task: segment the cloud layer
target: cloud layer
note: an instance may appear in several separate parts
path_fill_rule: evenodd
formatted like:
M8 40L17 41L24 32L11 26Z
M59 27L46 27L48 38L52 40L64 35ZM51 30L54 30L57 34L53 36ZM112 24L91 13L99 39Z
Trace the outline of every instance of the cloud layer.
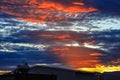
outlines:
M75 0L50 0L52 1L46 0L23 0L25 1L17 0L18 1L12 0L1 0L0 3L0 59L0 69L9 69L13 68L17 65L23 61L28 61L31 65L38 64L57 64L56 67L62 66L66 66L70 68L75 69L86 67L94 67L99 64L100 65L113 65L115 66L120 65L120 55L119 57L120 51L119 49L120 45L120 18L119 14L120 10L119 9L120 1L116 0Z

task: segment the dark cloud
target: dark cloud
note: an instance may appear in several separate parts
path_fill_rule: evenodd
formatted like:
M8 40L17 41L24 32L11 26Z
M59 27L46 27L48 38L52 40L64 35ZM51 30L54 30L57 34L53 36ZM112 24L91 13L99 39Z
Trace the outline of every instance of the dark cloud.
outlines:
M109 13L107 14L111 13L110 14L112 13L115 14L113 13L118 14L120 13L119 5L120 7L120 0L84 0L84 3L89 6L92 6L98 9L99 11Z
M86 33L83 32L79 33L72 31L20 31L22 32L13 35L14 37L18 37L19 39L17 40L21 40L26 39L24 40L30 42L35 43L39 43L37 42L42 43L44 43L54 45L57 43L61 42L62 43L69 43L75 41L76 41L81 44L88 40L88 36L89 38L90 34ZM27 36L23 37L22 36L26 35Z
M101 47L107 50L103 51L105 50L99 50L97 51L103 54L104 54L106 55L98 58L105 64L108 65L115 65L111 63L113 62L112 61L116 60L120 58L120 54L119 56L120 52L120 41L119 43L120 39L120 30L111 30L107 31L103 31L94 33L91 39L93 40L97 40L96 41L95 45L103 46ZM120 64L119 62L118 65Z
M22 52L18 52L20 51L16 52L0 52L0 69L13 69L16 67L13 68L9 66L17 66L17 65L22 63L23 61L27 61L30 65L38 63L40 64L43 63L49 64L52 63L50 64L55 63L59 63L62 61L60 59L56 57L49 51L50 52L46 51L42 52L35 50L37 51L28 51L24 52L26 51ZM22 49L20 50L22 51Z

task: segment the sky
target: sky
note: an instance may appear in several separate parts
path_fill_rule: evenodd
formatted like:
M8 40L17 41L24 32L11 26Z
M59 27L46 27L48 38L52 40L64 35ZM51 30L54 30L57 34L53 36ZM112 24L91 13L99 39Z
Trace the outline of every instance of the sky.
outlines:
M106 67L109 66L115 67L115 68L114 72L120 65L120 10L119 8L120 4L120 0L1 0L0 3L0 70L9 70L13 69L17 66L16 65L20 64L25 61L29 63L31 65L48 65L56 67L60 67L74 69L74 70L91 69L96 68L96 66L102 66Z

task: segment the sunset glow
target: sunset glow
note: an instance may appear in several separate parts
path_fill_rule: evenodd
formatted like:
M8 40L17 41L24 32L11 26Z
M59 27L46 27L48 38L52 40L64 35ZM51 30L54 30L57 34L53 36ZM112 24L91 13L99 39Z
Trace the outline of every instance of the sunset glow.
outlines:
M11 72L12 71L8 71L4 70L6 71L2 70L0 71L0 75L4 75L3 74Z
M90 72L100 72L98 73L111 72L120 71L120 66L109 66L99 65L94 68L79 68L76 70L80 70Z
M43 64L49 65L54 64L55 67L65 67L76 70L79 70L91 72L98 72L102 73L105 72L109 72L120 71L120 16L120 12L119 5L120 1L112 0L0 0L0 62L1 62L0 66L0 70L12 70L19 64L24 61L28 62L30 65ZM1 71L0 71L1 74L3 72Z

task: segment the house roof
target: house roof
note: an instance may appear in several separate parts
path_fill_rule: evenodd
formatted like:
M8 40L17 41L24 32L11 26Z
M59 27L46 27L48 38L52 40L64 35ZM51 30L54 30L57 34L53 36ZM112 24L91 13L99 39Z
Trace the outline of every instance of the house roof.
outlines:
M67 71L71 71L75 72L76 70L69 69L56 67L43 65L39 65L32 67L29 69L33 69L37 68L36 69L40 68L49 69L60 70L64 71L62 70Z
M90 72L87 72L75 70L64 68L55 67L51 66L42 65L38 65L30 68L31 69L36 69L34 68L38 69L41 68L46 69L50 69L63 71L68 71L75 72L77 74L82 74L80 73L85 74L94 74Z

